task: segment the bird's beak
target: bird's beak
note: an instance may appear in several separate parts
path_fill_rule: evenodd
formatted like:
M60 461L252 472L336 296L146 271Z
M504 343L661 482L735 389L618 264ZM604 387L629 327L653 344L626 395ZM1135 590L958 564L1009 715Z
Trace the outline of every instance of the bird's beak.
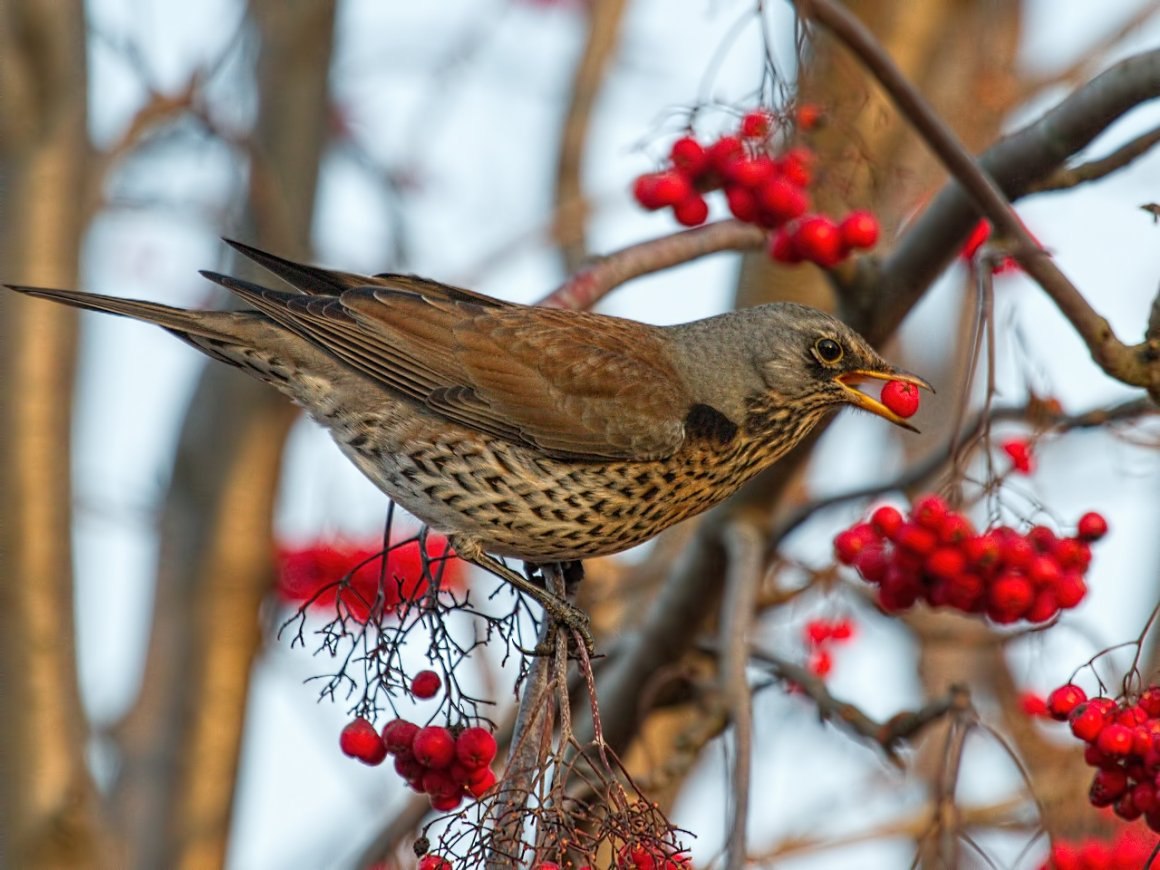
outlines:
M901 427L916 433L920 431L905 419L894 412L877 399L857 389L857 385L867 380L898 381L934 392L933 387L925 380L912 374L896 369L882 371L865 369L846 372L838 376L835 380L847 392L847 401L851 404L875 414Z

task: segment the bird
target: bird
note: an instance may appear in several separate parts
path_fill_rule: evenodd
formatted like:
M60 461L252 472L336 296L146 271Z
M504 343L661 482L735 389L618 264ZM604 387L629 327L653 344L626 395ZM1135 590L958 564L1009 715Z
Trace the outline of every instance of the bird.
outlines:
M11 290L87 310L121 315L158 325L214 359L236 367L280 390L327 430L344 454L386 495L433 530L445 535L458 557L488 570L539 601L550 618L580 632L590 645L586 616L580 609L500 560L513 557L531 566L574 563L627 550L722 501L793 447L830 412L844 406L860 408L908 430L918 429L857 385L870 380L899 381L930 390L926 380L888 364L853 328L821 310L786 302L764 304L678 325L660 326L598 313L522 305L419 277L389 273L367 276L301 264L236 241L224 241L288 285L283 291L208 270L200 274L236 295L245 308L227 311L195 310L76 291L7 285Z

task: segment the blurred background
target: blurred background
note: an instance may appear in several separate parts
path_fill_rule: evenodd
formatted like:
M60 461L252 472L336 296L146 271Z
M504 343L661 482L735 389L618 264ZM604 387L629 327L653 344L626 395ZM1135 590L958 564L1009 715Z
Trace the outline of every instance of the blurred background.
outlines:
M884 223L883 251L945 181L940 169L846 52L798 30L789 4L731 0L455 0L432 4L307 0L210 0L180 5L159 0L0 0L0 280L143 298L194 308L230 304L198 268L259 277L233 261L221 235L343 270L411 272L524 303L539 300L591 257L677 230L668 213L644 213L627 192L637 174L655 169L695 106L698 133L720 135L759 100L769 49L783 95L798 89L830 119L811 143L824 170L817 197L837 211L869 206ZM0 486L0 680L4 687L0 788L11 866L307 868L364 866L369 843L415 802L391 770L360 767L337 752L337 734L351 712L303 682L327 666L274 634L288 611L275 595L276 548L379 538L387 501L283 398L149 326L0 295ZM1034 777L1045 775L1073 829L1099 831L1073 747L1018 717L1017 692L1049 690L1101 649L1137 636L1160 588L1156 418L1047 436L1035 443L1037 470L1005 489L1004 518L1068 525L1089 508L1104 512L1114 533L1098 547L1088 600L1049 632L1011 640L950 617L885 618L843 582L812 583L831 562L830 537L865 511L866 499L817 512L781 544L794 583L816 587L761 615L760 640L788 657L803 656L801 625L816 614L854 617L857 635L836 653L830 689L881 720L964 679L1005 739L973 737L955 798L965 805L996 807L1025 795L1009 746ZM1030 120L1116 60L1160 45L1160 4L1135 0L934 0L849 3L974 151ZM773 867L902 867L913 860L941 743L918 748L906 773L889 768L874 750L821 723L809 702L778 690L757 694L751 852ZM974 319L968 268L956 261L910 315L886 354L936 383L940 394L919 413L922 439L900 438L875 419L843 414L824 434L777 508L889 481L945 444L957 406L981 401L959 391ZM1137 207L1159 198L1160 160L1150 152L1106 179L1021 203L1023 220L1126 341L1141 335L1160 269L1154 221ZM1031 396L1056 398L1072 414L1140 398L1103 375L1049 300L1018 272L995 279L997 404L1020 408ZM780 268L761 255L722 254L634 281L600 303L599 310L669 324L779 297L834 307L824 276L814 267ZM709 866L723 844L728 786L720 739L657 795L689 837L697 866ZM626 626L688 542L688 529L651 548L591 569L596 593L614 591L593 613L604 632ZM1038 867L1048 848L1029 809L1022 829L979 827L976 838L998 866ZM628 757L647 771L693 711L677 709L642 724ZM1160 110L1144 105L1092 145L1096 156L1160 125ZM472 678L510 706L515 671L483 656ZM996 424L995 442L1031 431L1021 422ZM1133 660L1129 649L1100 665L1113 675ZM968 476L983 480L990 471L977 455Z

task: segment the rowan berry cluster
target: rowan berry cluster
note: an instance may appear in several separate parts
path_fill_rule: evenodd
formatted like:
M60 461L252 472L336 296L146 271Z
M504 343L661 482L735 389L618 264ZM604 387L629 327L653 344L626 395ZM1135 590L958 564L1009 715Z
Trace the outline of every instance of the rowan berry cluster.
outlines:
M455 730L433 724L424 727L403 718L397 718L387 723L380 733L369 720L360 717L346 725L340 734L340 747L345 754L371 766L381 764L388 755L394 756L394 770L417 792L428 795L433 809L443 812L455 811L465 798L479 799L496 784L497 778L490 766L497 753L497 742L489 730L476 726ZM419 698L433 698L442 685L438 675L431 671L422 671L412 680L412 693Z
M1107 533L1107 523L1099 513L1087 513L1080 519L1075 537L1059 537L1045 526L1036 526L1023 533L1002 525L977 534L970 521L937 496L929 495L914 501L908 517L889 505L876 509L868 520L844 530L834 538L835 553L840 563L855 567L864 580L878 587L879 605L888 612L901 612L922 600L935 607L948 607L972 614L984 614L999 625L1022 621L1045 623L1062 610L1076 607L1088 591L1084 577L1091 560L1090 544Z
M1050 856L1040 870L1092 870L1097 867L1103 870L1136 870L1146 867L1159 842L1155 837L1137 829L1125 827L1113 840L1104 840L1092 838L1076 841L1057 841L1053 843Z
M810 652L807 667L815 675L823 678L829 675L833 668L832 647L847 642L853 637L854 627L851 619L844 618L835 620L815 619L807 622L803 631L804 640Z
M1142 818L1152 831L1160 832L1160 686L1150 686L1133 699L1114 700L1106 697L1088 698L1083 689L1073 684L1067 684L1054 690L1047 698L1048 711L1055 720L1068 722L1072 733L1086 744L1084 758L1090 766L1097 768L1089 792L1089 799L1094 807L1111 807L1117 815L1128 821Z
M872 213L855 210L839 222L826 215L811 213L808 189L813 180L814 153L802 146L787 149L777 156L770 153L770 142L776 122L773 112L761 108L744 115L737 134L725 135L706 145L686 134L671 145L668 168L639 176L634 183L633 194L638 203L648 210L672 208L675 219L684 226L698 226L707 220L709 208L703 194L721 188L730 211L739 220L771 230L768 251L772 259L789 265L808 261L829 269L844 260L853 250L873 248L879 236L879 223ZM800 109L798 125L803 125Z

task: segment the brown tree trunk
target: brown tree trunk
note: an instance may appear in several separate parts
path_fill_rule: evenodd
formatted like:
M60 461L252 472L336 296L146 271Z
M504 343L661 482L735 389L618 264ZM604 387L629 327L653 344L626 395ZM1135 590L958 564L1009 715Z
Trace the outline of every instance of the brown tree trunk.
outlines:
M261 642L258 611L272 581L272 512L280 475L283 441L296 415L292 406L270 388L224 366L210 364L201 378L180 437L175 467L164 510L154 621L142 693L120 732L126 755L113 806L128 850L127 867L221 867L226 853L251 667ZM252 141L250 176L251 232L258 244L307 259L316 185L328 127L328 82L335 10L334 2L254 0L250 12L261 38L257 74L260 102L259 119Z
M70 405L60 399L71 395L76 343L76 313L68 309L0 292L0 482L0 865L27 868L107 866L95 792L84 761L86 730L77 685L73 623L72 566L70 539ZM63 287L76 285L83 218L75 203L88 180L84 6L78 0L44 3L33 0L0 0L0 216L0 280Z

